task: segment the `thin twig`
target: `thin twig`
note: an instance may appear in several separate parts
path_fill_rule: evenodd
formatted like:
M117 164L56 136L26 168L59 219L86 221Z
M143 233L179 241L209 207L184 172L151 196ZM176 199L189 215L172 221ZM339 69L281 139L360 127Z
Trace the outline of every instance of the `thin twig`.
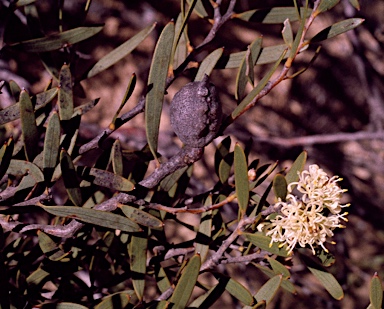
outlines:
M220 264L239 263L248 263L253 261L257 259L264 259L268 254L268 252L266 251L262 251L243 256L233 257L228 258L220 261Z

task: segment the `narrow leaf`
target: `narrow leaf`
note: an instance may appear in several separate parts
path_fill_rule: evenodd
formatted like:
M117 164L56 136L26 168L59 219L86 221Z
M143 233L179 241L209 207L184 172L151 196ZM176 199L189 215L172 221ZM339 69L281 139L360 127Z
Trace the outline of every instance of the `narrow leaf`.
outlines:
M358 10L360 10L360 7L359 0L349 0L349 1L354 8Z
M284 57L286 52L284 51L274 65L260 81L256 87L246 96L232 113L231 116L234 120L243 110L243 109L247 107L261 91L265 86L271 77L272 75L277 69L280 63Z
M71 206L41 206L44 210L52 214L60 217L64 217L71 218L88 223L108 228L119 230L126 232L137 232L141 231L140 227L135 223L127 218L116 214L93 209L89 209L81 207Z
M171 57L173 40L174 38L174 23L170 21L163 30L160 36L155 49L149 74L148 85L148 92L146 96L145 112L146 132L149 147L155 159L157 159L157 148L160 120L167 76Z
M148 240L148 236L146 232L144 232L139 235L133 235L131 241L129 245L129 254L131 263L130 263L132 274L132 281L134 289L139 301L142 301L144 292L145 284L146 266L147 252Z
M282 35L285 43L288 47L292 48L293 40L293 33L290 21L291 20L287 19L284 22L284 27L282 31Z
M176 286L170 301L175 305L171 308L178 309L184 309L188 302L193 290L196 283L199 272L201 265L201 260L199 255L194 255L189 261L184 269L182 274Z
M176 48L183 33L187 23L197 2L197 0L193 0L189 1L189 7L187 12L185 15L182 23L178 30L176 37L175 35L174 45L174 49Z
M164 225L164 224L161 220L154 216L144 211L134 207L126 205L121 205L120 207L124 214L131 220L139 224L155 229L161 229Z
M94 309L105 309L122 308L126 308L128 305L131 298L130 294L126 292L121 292L105 297L99 304L94 307Z
M196 6L195 7L195 11L199 17L204 18L208 18L209 16L202 2L202 0L197 0ZM188 0L186 1L190 4L192 1L193 0Z
M231 278L229 278L225 288L232 296L239 300L243 303L247 305L252 305L252 304L254 300L250 292L241 284L237 281Z
M46 182L50 182L55 168L58 162L58 158L60 149L60 123L58 115L56 112L53 112L51 117L48 122L44 143L43 158L43 170Z
M20 94L22 90L20 87L15 81L11 80L9 81L9 85L13 98L17 100L20 96Z
M199 230L198 230L195 241L195 253L200 254L201 260L203 263L207 256L209 250L209 246L211 242L212 224L212 211L208 211L203 213L200 220ZM212 197L210 194L205 201L204 206L208 206L213 204L212 201Z
M70 120L74 112L73 96L72 89L72 79L70 69L68 65L64 64L61 69L59 76L59 90L58 95L59 115L61 120Z
M96 106L100 99L101 98L97 98L97 99L91 101L83 104L74 108L74 112L72 116L72 118L77 117L75 116L80 116L86 113L92 109L92 108Z
M276 198L278 199L280 198L283 202L284 200L285 202L288 191L287 190L287 184L286 180L284 176L280 174L278 174L274 177L273 184L273 188Z
M122 154L121 145L120 141L117 139L113 144L111 152L110 159L112 164L112 168L115 175L122 176L123 174L123 158Z
M271 300L272 300L280 286L282 282L282 276L280 275L275 275L277 276L273 277L266 282L254 296L258 302L265 300L267 305L268 304L269 304Z
M9 167L12 158L14 147L14 142L12 137L11 137L6 141L5 141L1 149L0 150L0 179L4 176Z
M338 35L346 32L355 28L364 22L364 19L360 18L351 18L336 23L329 27L324 29L315 35L310 41L312 43L319 42L328 39L332 38Z
M274 242L273 241L271 246L271 238L262 234L263 233L256 232L258 233L243 233L244 236L253 244L258 247L262 249L272 253L280 256L287 257L291 255L292 254L289 254L286 246L281 247L280 248L278 243Z
M343 290L342 288L333 275L325 271L307 266L308 268L311 272L321 283L324 287L330 294L334 299L341 300L344 296Z
M72 161L70 157L67 152L63 149L60 154L60 165L63 179L66 190L69 198L74 205L78 206L82 205L82 194L80 188L79 183L75 169Z
M158 287L161 293L165 292L169 288L171 287L171 284L164 269L164 268L159 265L158 265L159 267L156 271L156 275L155 273L157 287Z
M383 296L383 290L380 278L378 276L376 272L375 274L371 280L370 285L370 302L372 306L376 309L378 309L382 308Z
M20 103L18 102L1 110L0 111L0 125L10 122L19 118L20 118ZM36 96L36 100L35 111L43 107L47 104L52 101L52 100L56 95L58 91L56 87L45 92L37 94Z
M195 81L200 81L204 78L205 74L209 76L216 65L222 54L224 49L222 48L218 48L209 54L201 63L195 78Z
M36 120L33 107L32 102L27 92L23 90L20 95L20 112L22 133L24 141L25 154L28 160L32 162L35 157L38 153L39 149L37 146L39 141L39 135L36 123Z
M293 22L298 20L298 15L296 7L275 7L273 8L261 9L257 9L248 11L234 15L234 17L247 21L252 22L257 22L267 24L279 24L283 23L287 19ZM300 8L301 14L303 14L305 10L304 8ZM309 10L306 17L307 17L311 14Z
M110 67L122 59L129 54L149 35L153 30L156 24L155 23L145 28L134 36L122 44L100 59L89 71L87 75L87 78L94 76Z
M241 218L245 214L248 206L249 198L249 189L248 172L248 168L246 158L243 150L238 143L237 145L236 143L234 153L234 168L235 180L236 192L239 208L239 213Z
M103 26L97 26L93 27L80 27L59 33L48 36L43 38L34 39L13 44L9 45L17 48L21 48L26 51L29 52L39 53L57 50L69 45L72 45L81 41L83 41L93 36L102 30Z
M280 273L283 277L283 279L287 279L290 277L290 273L288 269L282 264L276 260L272 258L268 258L268 260L273 270L276 275L280 275Z
M318 14L328 10L332 8L341 1L339 0L322 0L319 5L315 13L316 13L317 16Z
M245 54L239 68L236 80L236 91L235 95L237 101L243 98L246 85L248 81L247 75L247 54ZM251 61L252 65L251 67L248 63L248 70L253 72L254 65L255 65L259 56L261 51L262 39L260 36L259 38L258 38L252 42L248 49L249 53L250 53L249 57Z
M299 179L299 172L300 174L303 170L307 159L307 152L305 151L303 151L297 158L293 163L290 169L285 177L286 181L288 185L293 182L297 182Z
M17 176L23 175L27 175L32 177L35 181L35 183L42 182L44 181L44 177L42 171L34 164L30 162L21 160L12 159L6 172L6 174L9 174Z
M84 179L93 183L93 184L109 188L113 190L122 191L126 192L134 190L134 184L127 179L123 177L107 171L95 168L91 168L83 166L77 167L77 171L81 176Z

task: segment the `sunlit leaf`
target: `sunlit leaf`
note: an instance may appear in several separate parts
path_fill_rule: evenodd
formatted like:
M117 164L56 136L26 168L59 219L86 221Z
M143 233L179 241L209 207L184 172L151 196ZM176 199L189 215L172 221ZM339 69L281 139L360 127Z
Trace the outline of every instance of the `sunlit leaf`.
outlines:
M293 22L298 20L298 15L297 11L295 7L273 7L275 8L261 9L257 9L248 11L234 15L235 18L238 18L246 21L263 23L266 24L279 24L283 23L287 19ZM301 15L304 13L304 8L300 8ZM306 17L310 16L311 11L308 11Z
M283 201L285 201L288 191L287 190L287 184L286 180L284 176L280 174L278 174L274 177L273 184L273 188L276 198L279 199L279 198Z
M13 44L9 45L17 48L21 48L26 51L29 52L39 53L57 50L69 45L72 45L81 41L83 41L93 36L102 30L103 26L96 26L92 27L80 27L59 33L50 35L46 37L34 39Z
M184 269L182 274L176 286L170 301L175 305L171 308L178 309L184 309L186 306L189 300L197 280L197 279L201 265L201 260L199 255L194 255L189 261Z
M123 177L107 171L95 168L91 168L83 166L77 167L77 171L81 176L84 179L93 183L93 184L109 188L114 190L127 192L134 190L134 184L127 179Z
M290 169L287 173L285 177L286 181L288 185L293 182L297 182L299 179L299 172L300 174L303 170L307 159L307 152L305 151L303 151L297 158L293 163Z
M274 242L273 241L271 246L271 238L262 234L263 233L256 232L258 233L243 233L244 236L251 242L256 246L262 249L272 253L280 256L287 257L291 255L288 251L286 246L284 246L280 247L278 243Z
M51 180L55 167L57 166L60 149L60 123L58 115L56 112L53 112L51 117L48 122L44 143L43 158L43 170L47 183Z
M208 55L202 62L199 68L195 78L195 81L200 81L204 78L205 74L209 76L216 65L217 62L220 58L222 54L224 49L222 48L218 48Z
M6 174L9 174L17 176L24 175L30 175L35 181L35 183L42 182L44 181L44 176L41 170L34 164L30 162L21 160L11 159L10 163L6 172Z
M254 67L260 54L261 50L262 40L262 36L253 41L248 48L248 52L244 56L239 68L236 80L236 91L235 96L238 101L243 98L246 85L249 79L248 77L251 71L253 74Z
M321 283L324 287L330 294L334 299L341 300L344 296L343 290L342 288L333 275L323 270L307 266L308 268L311 272Z
M280 286L282 282L282 276L280 275L275 275L277 276L273 277L266 282L259 290L254 296L258 302L265 300L267 304L269 304L271 300L272 300Z
M360 10L360 7L359 0L349 0L349 1L354 8L358 10Z
M99 304L94 307L94 309L109 309L120 308L124 308L128 305L131 298L131 297L130 293L124 292L120 292L108 296L103 299Z
M88 223L100 226L113 229L121 230L125 232L137 232L141 231L140 227L134 222L125 217L113 213L92 209L87 209L82 207L70 206L41 206L44 210L56 216L70 218L74 219Z
M122 59L129 54L149 35L153 30L157 23L155 23L145 28L134 36L110 52L99 60L89 71L87 75L87 78L94 76L110 67Z
M341 1L339 0L322 0L319 5L316 11L316 15L320 13L328 10L332 8Z
M155 229L161 229L164 225L162 221L156 217L140 209L136 208L132 206L125 205L121 205L120 207L124 214L131 220L139 224Z
M375 274L371 280L370 285L370 303L372 304L373 308L378 309L382 308L383 296L383 290L381 281L377 274Z
M202 2L202 0L197 0L197 2L194 9L196 13L197 13L199 17L204 18L205 18L209 17L207 12ZM193 0L188 0L186 1L190 4L192 1Z
M115 175L123 176L123 158L121 148L121 144L119 140L117 139L113 144L111 152L110 159L112 164L112 168Z
M212 211L207 211L209 212L204 212L201 217L200 222L199 229L196 235L195 244L195 252L200 255L202 263L203 262L204 262L207 256L209 250L209 246L212 240L211 241L212 225ZM212 205L212 196L208 196L206 200L205 201L204 206L207 206Z
M59 88L58 97L59 115L61 120L67 120L71 119L74 112L74 108L72 88L72 79L70 69L68 65L64 64L61 69L59 75Z
M7 141L6 140L0 150L0 179L4 176L10 164L12 158L14 147L14 142L12 137L10 137Z
M240 213L240 217L244 216L245 213L248 206L249 198L249 189L248 172L248 168L247 164L246 157L243 150L238 143L237 145L236 143L234 153L234 168L235 180L236 192L239 208Z
M131 263L130 264L131 271L133 272L133 276L132 281L135 292L140 302L143 298L144 290L145 286L146 266L147 252L148 240L148 236L146 232L141 233L136 235L133 235L131 241L129 245L129 254Z
M163 30L160 36L155 49L149 73L148 84L148 92L146 96L145 111L145 115L146 133L149 147L155 159L157 156L157 147L159 131L160 120L165 89L169 66L171 57L174 34L174 23L170 21Z
M338 35L346 32L355 28L364 22L364 19L360 18L351 18L336 23L329 27L324 29L315 35L310 41L312 43L319 42L328 39L332 38Z
M27 92L24 89L20 94L20 101L19 99L20 107L20 111L21 125L22 133L24 141L25 153L28 161L32 161L38 153L39 149L37 146L40 137L37 129L36 120L33 107L32 102Z
M287 19L284 22L284 27L282 31L282 35L285 43L288 47L292 48L293 40L293 33L290 21L291 20Z

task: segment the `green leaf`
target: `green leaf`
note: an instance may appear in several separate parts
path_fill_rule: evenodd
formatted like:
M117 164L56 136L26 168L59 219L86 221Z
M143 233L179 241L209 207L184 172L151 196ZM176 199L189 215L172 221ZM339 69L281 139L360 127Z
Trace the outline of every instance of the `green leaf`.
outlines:
M322 0L319 5L315 13L317 13L314 15L318 15L318 14L328 10L332 8L340 2L340 0Z
M50 182L51 179L54 172L55 167L57 166L59 153L60 149L60 123L59 118L57 112L53 112L51 118L49 119L44 141L43 160L43 170L46 182Z
M292 48L293 40L293 33L290 21L291 20L287 19L284 22L284 27L282 31L282 35L285 43L289 48Z
M232 113L231 115L232 119L235 119L254 99L261 91L265 86L266 85L273 74L277 69L280 63L284 57L286 53L286 49L281 55L280 57L273 66L267 73L260 81L256 87L254 87L252 91L246 96Z
M248 48L247 52L244 56L239 68L236 80L236 90L235 97L237 101L243 98L246 85L249 79L250 73L253 75L253 68L256 63L261 51L262 37L259 37L251 43L251 44ZM253 78L252 81L253 83Z
M84 309L89 308L82 305L74 303L66 302L60 302L62 303L55 304L54 307L56 309ZM41 307L43 309L48 308L46 309L50 309L53 308L48 305L48 304L46 305L42 304Z
M295 38L290 46L290 50L289 57L288 57L291 63L292 62L298 52L299 52L298 49L300 46L302 41L302 37L306 23L306 18L302 18L301 16L301 19L299 27L296 33L296 34ZM306 6L302 15L307 15L306 13L308 9L308 0L306 3Z
M370 285L370 302L373 307L373 308L378 309L382 308L383 296L383 290L380 278L378 276L376 272L375 274L371 280Z
M230 279L226 282L226 286L225 289L234 297L239 300L243 303L247 305L252 305L254 300L250 292L241 284L237 281L231 278L227 278Z
M283 277L283 279L287 279L290 278L290 273L288 269L282 264L276 260L272 258L268 258L268 260L274 272L274 274L279 275L281 274Z
M34 285L37 286L45 280L50 274L44 270L40 268L39 268L33 272L26 278L26 282L30 285Z
M223 48L218 48L212 52L204 59L200 65L197 73L195 79L195 81L200 81L204 78L205 74L209 76L216 65L216 64L220 58L224 50Z
M113 190L122 191L126 192L134 190L134 184L127 179L123 177L107 171L95 168L91 168L84 166L78 166L77 171L82 178L97 185L109 188Z
M196 235L195 242L195 253L200 254L201 259L202 263L206 258L209 250L209 246L212 241L211 239L212 233L212 221L213 217L212 215L212 211L208 211L203 213L201 217L198 231ZM204 206L208 206L213 204L212 201L212 197L210 194L205 201Z
M315 249L316 253L316 258L317 256L320 260L323 266L328 267L334 264L336 260L336 259L331 253L327 252L322 248L321 247Z
M6 174L10 174L15 176L26 175L31 176L35 181L35 183L42 182L44 181L44 176L41 170L34 164L30 162L21 160L12 159L6 172Z
M233 163L233 153L231 159L232 160L229 160L228 155L230 152L231 140L229 136L228 136L219 143L216 150L215 155L215 169L216 173L219 177L221 183L224 183L228 180L230 172L231 167Z
M156 25L154 22L153 24L145 28L134 36L110 52L99 60L89 71L86 78L89 78L94 76L110 67L122 59L133 51L148 35L152 32Z
M20 94L22 90L20 87L15 81L11 80L9 82L9 87L11 91L13 98L17 100L20 96Z
M181 25L180 26L175 37L174 44L173 42L174 50L175 50L178 44L186 26L189 19L195 6L197 2L197 0L193 0L189 1L189 7L187 12L185 15Z
M1 149L0 150L0 179L4 176L9 167L12 158L14 147L14 142L12 137L11 137L6 141L5 141Z
M159 266L155 274L157 287L158 287L161 293L163 293L171 287L171 284L164 269L164 268L159 265L156 266Z
M297 182L299 179L299 172L300 174L303 170L307 159L307 152L305 151L303 151L297 158L293 163L290 169L287 173L285 177L287 184L288 185L293 182Z
M254 296L258 302L265 300L267 305L268 305L275 295L280 286L282 282L282 275L276 275L267 281L259 290Z
M120 308L124 308L128 305L131 298L131 294L127 292L119 292L106 297L97 305L93 308L96 309L109 309Z
M190 44L187 31L185 28L184 30L177 45L175 45L176 41L176 37L174 40L174 45L173 49L174 51L173 56L172 67L176 68L184 62L188 54L188 48ZM182 25L183 21L183 13L181 12L178 16L175 26L175 33L178 33Z
M254 265L270 278L275 277L273 276L282 274L280 268L276 269L277 270L272 270L269 268L265 266L263 266L259 264L253 263L253 265ZM297 293L294 285L287 279L286 280L283 276L283 280L281 284L281 287L287 291L293 294L295 294Z
M112 164L112 168L115 175L123 176L123 158L121 148L121 144L119 140L117 139L113 144L111 152L110 159Z
M234 153L234 169L235 179L236 193L239 207L239 211L240 217L243 217L246 212L248 206L249 200L249 189L248 172L248 168L246 158L243 150L240 145L236 143Z
M253 244L258 247L269 252L280 256L287 257L291 255L288 251L286 246L281 247L280 248L278 243L274 242L272 242L272 246L270 246L271 242L271 238L262 234L263 233L256 232L258 233L243 233L244 236Z
M144 211L139 209L132 206L125 205L121 205L120 207L124 214L131 220L139 224L155 229L161 229L164 225L164 224L161 220L154 216Z
M148 85L148 92L146 96L145 111L145 115L146 133L149 147L155 159L157 159L157 148L160 120L164 95L166 84L166 79L168 75L168 71L171 57L174 34L174 23L170 21L163 30L160 36L155 49L149 74Z
M182 274L176 286L170 301L174 304L173 309L184 309L186 306L189 300L197 280L197 279L201 265L201 260L198 254L192 257L189 261L184 269Z
M279 198L283 201L287 200L286 199L287 193L287 184L286 180L284 176L280 174L278 174L274 177L273 184L273 188L276 198L279 199Z
M324 29L315 35L310 41L311 43L315 43L328 39L332 38L338 35L346 32L355 28L364 22L364 19L360 18L351 18L336 23Z
M349 1L354 8L355 6L355 9L360 10L360 7L359 0L349 0Z
M61 120L67 120L71 119L74 112L73 96L72 89L72 79L70 69L68 65L64 64L60 70L59 79L59 88L58 97L59 115Z
M133 235L131 241L129 245L130 267L133 274L132 277L132 281L134 289L139 301L142 301L144 292L145 285L146 265L147 254L148 238L148 232L143 232L138 235Z
M308 268L311 272L321 283L324 287L330 294L334 299L341 300L344 296L343 290L342 288L333 275L323 270L318 269L307 266Z
M285 20L288 19L292 22L299 20L298 15L297 9L294 7L276 7L272 8L262 9L257 9L244 12L239 14L235 14L234 17L247 21L252 22L257 22L267 24L279 24L284 23ZM304 8L299 8L302 15L305 10ZM306 17L307 17L311 14L309 10Z
M36 120L33 107L32 102L27 92L24 89L20 94L20 109L21 125L22 133L24 141L25 153L28 161L32 162L40 150L37 146L39 141L39 135L36 123Z
M93 36L102 30L103 26L95 26L93 27L80 27L59 33L50 35L46 37L24 41L9 45L12 47L20 48L28 52L32 52L37 53L45 52L57 50L69 45L72 45L81 41L83 41Z
M18 101L17 103L0 110L0 125L10 122L19 118L20 118L20 104ZM54 88L44 92L36 95L36 100L35 111L43 107L50 102L51 102L56 95L58 91L58 88Z
M91 101L83 104L74 108L74 112L72 116L72 118L77 117L75 116L80 116L86 113L92 109L92 108L96 106L100 99L101 98L97 98L97 99Z
M108 228L114 229L121 230L125 232L137 232L141 231L140 227L134 222L125 217L112 213L93 209L89 209L81 207L71 206L41 206L44 210L54 215L61 217L65 217L74 219L88 223Z
M72 161L70 157L66 151L62 148L60 155L60 165L63 179L66 190L69 198L74 205L78 206L82 205L82 194L80 188L79 183L75 169Z
M15 3L13 4L17 7L22 7L33 3L37 1L35 0L19 0Z
M135 87L136 83L136 74L133 73L130 80L126 90L125 94L121 103L113 118L113 119L109 127L112 130L114 130L116 126L115 124L118 116L125 105L127 101L131 96Z
M197 0L197 2L194 9L198 16L202 18L208 18L209 16L205 9L204 4L203 6L202 0ZM188 0L186 1L190 4L192 0Z
M59 249L57 244L52 240L52 238L43 232L42 231L38 231L38 235L39 245L43 253L51 260L56 260L60 258L66 254L63 251Z

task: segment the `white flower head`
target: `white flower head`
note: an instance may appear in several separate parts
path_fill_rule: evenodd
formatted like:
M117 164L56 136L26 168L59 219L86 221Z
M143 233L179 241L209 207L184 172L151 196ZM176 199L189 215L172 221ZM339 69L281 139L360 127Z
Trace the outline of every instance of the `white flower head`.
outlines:
M282 245L287 245L287 249L290 253L298 244L302 247L309 246L315 255L314 246L320 246L326 251L324 245L326 238L334 235L333 230L338 227L340 228L345 227L340 224L340 220L348 221L345 217L348 213L340 214L342 208L349 206L349 204L341 205L340 200L341 196L346 190L341 189L337 183L342 179L337 176L329 178L325 172L316 165L310 165L308 171L299 172L299 181L289 184L288 189L289 194L284 202L280 200L275 204L275 208L281 208L279 213L274 218L270 215L266 218L267 222L262 223L258 226L258 230L264 232L272 238L271 243L278 242ZM302 195L298 197L292 194L293 188L296 184L297 189Z

